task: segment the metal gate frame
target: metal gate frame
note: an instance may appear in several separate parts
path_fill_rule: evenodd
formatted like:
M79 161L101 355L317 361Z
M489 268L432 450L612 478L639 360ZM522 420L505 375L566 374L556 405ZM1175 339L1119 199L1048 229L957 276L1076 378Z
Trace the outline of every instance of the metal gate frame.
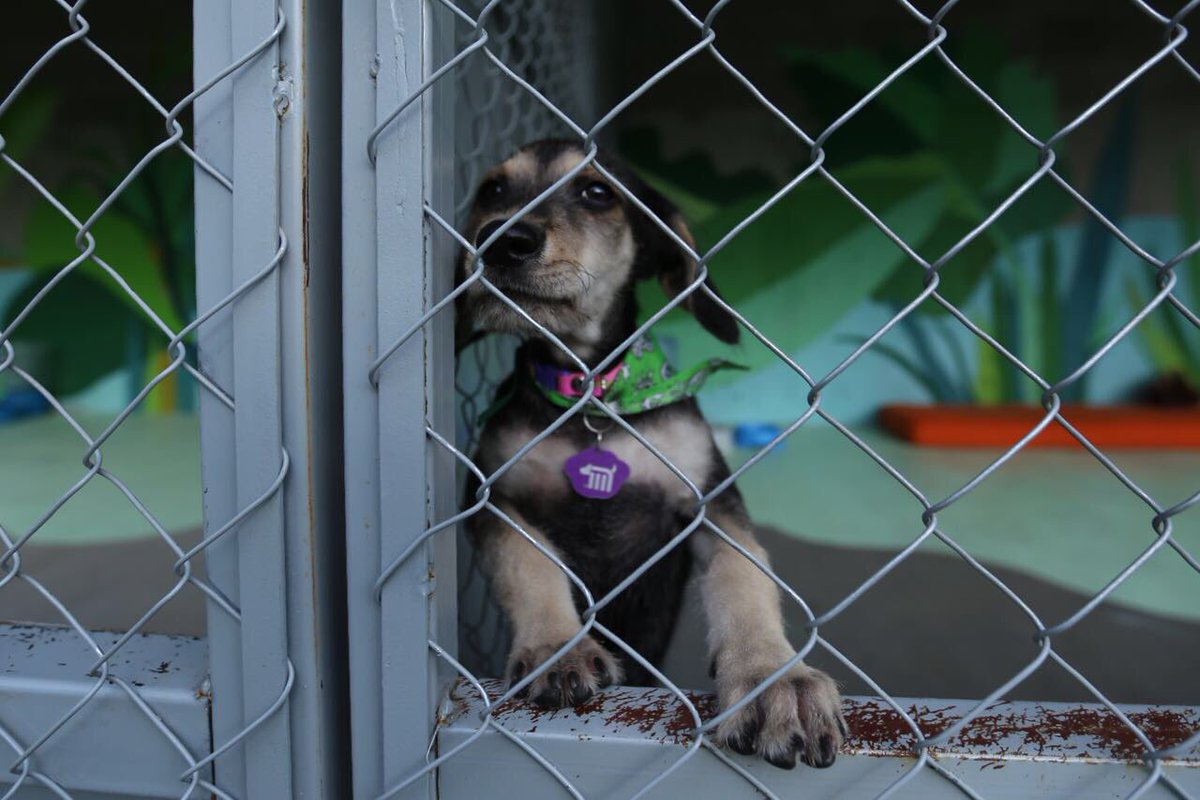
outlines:
M639 796L673 771L672 791L688 785L721 796L737 790L824 797L889 795L903 786L929 797L978 797L975 788L1002 796L1072 797L1103 785L1120 796L1200 790L1200 763L1177 747L1153 754L1144 768L1113 743L1090 738L1106 726L1132 728L1128 718L1158 712L1193 721L1195 708L1147 710L1103 702L1084 705L998 702L1001 689L982 703L900 698L848 698L849 713L888 728L841 757L835 770L786 772L730 758L693 735L688 702L675 690L618 690L592 703L588 712L549 714L492 704L478 694L503 695L503 686L464 682L462 692L446 693L461 670L454 654L455 592L444 584L455 571L454 541L448 530L459 519L452 492L454 459L464 457L438 431L452 431L448 295L452 242L449 191L453 145L453 67L487 43L487 32L477 26L474 39L455 48L449 27L475 22L446 0L379 1L347 5L344 21L344 122L345 384L353 758L355 797L474 797L494 791L502 774L507 792L521 796ZM912 64L910 60L832 126L828 134ZM687 55L710 42L709 21L725 3L717 3L705 21L694 20L704 38ZM941 735L924 735L913 720L930 714ZM950 736L975 732L982 723L989 726L975 745ZM921 55L937 49L941 39L933 36ZM1042 738L1030 748L1029 730Z
M367 149L377 124L418 88L438 55L449 52L450 26L424 3L346 2L343 20L343 313L348 595L352 761L354 797L373 797L423 764L450 675L426 645L436 629L439 641L452 641L456 627L456 576L453 542L444 537L422 545L425 554L405 561L393 582L377 589L379 574L434 520L453 514L454 463L450 453L428 446L426 426L452 430L452 406L434 399L453 396L453 331L445 314L434 330L420 329L390 361L386 370L375 371L382 343L395 341L420 320L428 305L448 292L452 275L435 269L449 244L425 227L425 203L443 203L451 194L453 163L435 159L434 140L453 141L453 124L443 113L438 130L431 127L434 103L449 103L442 90L421 95L419 112L401 115L377 151ZM412 785L405 797L433 797L433 776Z
M496 764L515 765L513 791L644 790L702 750L663 717L652 732L596 725L584 746L567 723L477 703L444 704L458 669L453 648L457 624L454 538L437 535L456 521L455 448L437 432L453 430L453 338L447 298L454 241L440 215L453 207L454 86L441 78L466 51L453 48L454 14L446 5L420 0L346 4L333 0L196 0L196 146L199 306L213 311L199 327L202 376L211 383L202 397L206 539L210 607L211 733L206 726L202 647L185 647L188 670L148 701L127 682L91 675L86 662L54 650L44 632L35 631L37 662L62 659L74 678L54 685L8 679L0 690L23 725L79 715L74 726L59 724L38 751L39 764L72 789L158 796L192 795L172 768L181 754L189 775L204 773L216 793L257 798L339 796L352 763L355 796L475 796L488 788ZM982 748L943 748L940 740L849 754L836 772L787 775L756 765L737 769L715 749L687 762L675 777L710 789L803 787L812 794L898 788L910 776L929 796L975 794L953 775L976 765L975 787L1065 792L1109 776L1135 792L1193 786L1200 774L1193 762L1179 780L1158 785L1120 758L1092 755L1085 742L1062 740L1004 772L992 767L1002 736ZM671 710L677 693L651 690L632 695L613 692L587 722L630 708ZM147 677L174 640L146 636L125 667ZM1010 715L1040 728L1073 709L1017 704ZM887 705L851 699L860 714L887 714L909 701L889 698ZM341 742L348 712L343 703L348 646L352 742ZM589 753L567 780L549 764L577 758L583 746ZM432 755L462 748L450 771L431 769ZM966 726L981 705L938 709ZM114 723L128 738L101 736ZM339 220L346 234L338 271Z
M206 537L222 533L216 523L239 518L236 535L215 541L206 552L210 579L242 610L240 625L210 601L209 624L214 748L244 736L244 744L216 759L219 785L241 797L316 798L340 795L346 783L343 741L344 564L341 552L341 410L337 393L322 390L340 374L337 238L337 56L339 45L338 3L325 0L194 0L196 85L281 27L277 42L262 56L196 101L196 151L230 179L231 188L197 168L196 197L198 285L198 306L210 309L232 294L241 296L200 328L201 367L237 400L233 412L215 393L205 393L201 407Z
M166 121L164 140L141 158L92 218L81 224L59 209L80 231L78 265L91 255L82 243L97 218L151 160L170 148L180 148L194 160L198 319L176 332L157 322L172 361L94 441L81 428L87 473L60 503L98 474L117 485L178 556L176 584L124 633L88 632L35 576L21 573L18 549L0 581L24 580L57 607L68 627L4 626L0 629L0 740L19 757L14 770L0 770L3 797L38 795L37 784L55 796L320 798L344 795L348 789L344 702L345 577L341 543L341 417L338 393L320 390L340 375L337 227L339 2L324 0L194 0L194 91L184 98L156 98L102 46L112 31L91 30L83 0L62 3L64 34L29 71L12 95L64 47L88 47ZM158 382L177 370L199 381L205 537L185 554L142 502L100 467L99 448ZM207 640L139 633L148 619L181 591L202 591L209 605ZM199 366L186 364L181 340L196 331ZM2 160L53 203L53 195L5 154ZM208 579L196 579L187 563L203 553ZM194 149L182 123L190 109L194 120ZM0 370L13 365L10 345L0 351ZM61 417L75 424L49 393L41 390ZM331 154L310 167L310 152ZM0 549L15 546L0 530Z
M206 538L179 562L203 552L208 570L209 634L207 644L166 637L75 633L97 652L121 645L122 667L110 674L56 636L61 629L4 627L0 649L7 660L0 686L0 737L11 750L32 750L10 782L121 796L341 797L365 797L475 796L495 789L495 766L511 766L509 793L638 792L669 774L711 792L755 788L837 797L851 790L891 792L910 779L929 796L977 796L956 774L974 768L970 786L1028 794L1030 782L1059 797L1109 779L1132 793L1194 790L1200 782L1200 762L1175 748L1149 754L1150 776L1119 753L1067 734L1025 754L1022 730L1044 731L1080 710L1124 723L1141 709L1014 704L984 718L981 703L918 710L919 699L848 699L852 714L868 719L893 714L909 725L845 756L836 771L785 773L757 764L741 767L696 736L674 690L613 690L585 714L549 718L448 693L457 677L457 554L450 530L458 519L455 472L460 453L439 431L454 431L453 332L449 304L454 178L454 86L443 76L487 39L455 49L453 28L465 18L445 0L194 0L196 91L179 105L195 110L196 196L199 364ZM911 701L912 718L936 713L953 728L991 724L984 746L951 745L941 735L925 739L905 711ZM81 13L87 0L61 1L73 31L61 42L91 44ZM156 666L171 658L183 665L170 679L157 677ZM435 757L461 751L444 771L435 768ZM633 711L638 725L610 724ZM0 370L11 365L11 349L0 352ZM17 560L1 581L21 577ZM571 761L569 779L552 765ZM590 724L584 745L574 725Z

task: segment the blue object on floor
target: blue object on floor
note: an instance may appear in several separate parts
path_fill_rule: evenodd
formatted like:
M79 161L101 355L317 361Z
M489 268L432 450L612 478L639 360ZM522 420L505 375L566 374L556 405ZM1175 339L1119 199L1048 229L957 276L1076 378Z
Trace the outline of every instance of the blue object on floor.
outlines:
M734 429L734 441L737 447L758 449L767 445L783 431L782 427L769 423L744 423L737 425ZM781 449L784 443L780 442L773 450Z
M44 413L49 410L50 404L43 395L33 388L26 388L10 392L0 399L0 423L19 419Z

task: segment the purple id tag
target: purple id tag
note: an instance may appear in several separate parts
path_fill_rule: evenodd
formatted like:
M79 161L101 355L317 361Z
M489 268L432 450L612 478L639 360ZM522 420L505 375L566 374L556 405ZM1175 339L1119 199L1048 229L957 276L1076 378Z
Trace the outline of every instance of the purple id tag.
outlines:
M629 476L630 472L629 465L612 452L595 447L591 447L567 459L564 465L564 471L578 495L595 499L610 499L615 496Z

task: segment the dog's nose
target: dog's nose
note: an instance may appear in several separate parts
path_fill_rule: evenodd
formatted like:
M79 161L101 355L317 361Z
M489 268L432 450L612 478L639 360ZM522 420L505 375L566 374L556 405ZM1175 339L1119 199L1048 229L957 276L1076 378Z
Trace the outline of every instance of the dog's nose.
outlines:
M484 261L490 266L505 268L519 267L534 258L541 252L545 242L545 233L540 228L525 222L517 222L505 231L487 250L483 255ZM506 220L499 220L487 224L480 229L475 242L477 247L483 244Z

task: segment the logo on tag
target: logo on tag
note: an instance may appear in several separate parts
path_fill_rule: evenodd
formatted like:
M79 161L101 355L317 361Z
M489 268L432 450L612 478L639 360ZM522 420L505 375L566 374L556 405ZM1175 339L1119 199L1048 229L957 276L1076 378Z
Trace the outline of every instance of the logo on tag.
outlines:
M564 471L578 495L595 499L609 499L615 496L629 476L630 472L629 465L613 453L593 446L567 459L564 465Z

